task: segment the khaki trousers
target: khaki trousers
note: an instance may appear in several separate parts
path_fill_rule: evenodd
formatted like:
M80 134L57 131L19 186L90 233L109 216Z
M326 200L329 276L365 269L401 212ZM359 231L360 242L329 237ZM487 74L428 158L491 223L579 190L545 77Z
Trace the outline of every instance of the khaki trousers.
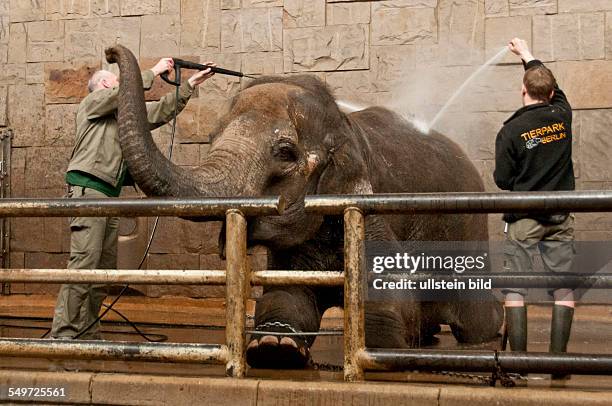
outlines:
M107 218L77 217L70 219L71 241L68 269L117 269L117 249L119 218L115 217ZM86 328L98 317L103 301L107 294L107 286L98 284L63 284L59 290L52 326L51 336L55 338L73 338L81 331ZM104 194L93 189L74 186L69 194L69 198L108 198ZM100 339L99 322L80 338L85 339Z
M508 224L507 238L504 247L504 270L515 273L532 271L534 256L541 254L543 264L546 272L558 273L571 272L572 265L575 254L574 243L574 216L570 215L563 223L550 225L544 224L532 219L526 218ZM516 288L501 289L504 294L511 293L517 293L524 296L528 293L526 289Z

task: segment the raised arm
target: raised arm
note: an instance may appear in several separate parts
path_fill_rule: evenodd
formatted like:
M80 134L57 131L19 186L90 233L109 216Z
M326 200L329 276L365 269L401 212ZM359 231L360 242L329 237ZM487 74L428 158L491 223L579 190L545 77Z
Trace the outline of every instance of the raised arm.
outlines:
M509 49L515 54L521 58L523 63L524 69L527 70L536 66L544 66L543 62L535 58L531 53L525 40L514 38L508 45ZM550 101L551 104L559 107L570 113L571 111L571 106L564 92L559 87L556 81L553 96Z
M118 104L118 98L119 86L97 89L88 96L88 102L86 108L87 118L91 120L99 118L113 113L116 111ZM150 89L156 76L168 70L172 69L173 63L171 58L162 58L153 68L142 72L143 89L146 90Z
M196 87L215 74L208 69L206 70L197 72L179 87L178 96L178 104L176 101L176 91L172 90L158 101L148 103L147 106L148 119L151 130L155 129L168 122L174 117L175 107L177 116L184 108ZM211 65L211 63L206 64Z
M187 80L180 85L178 95L178 103L176 103L176 94L175 90L172 90L157 101L147 103L147 114L151 130L155 129L169 122L174 116L175 106L177 115L183 110L192 94L194 89Z

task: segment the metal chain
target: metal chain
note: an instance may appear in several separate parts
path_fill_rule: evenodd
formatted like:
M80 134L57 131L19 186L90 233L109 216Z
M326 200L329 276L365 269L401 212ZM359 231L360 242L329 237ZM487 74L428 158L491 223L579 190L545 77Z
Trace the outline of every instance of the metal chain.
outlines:
M274 322L267 322L259 325L255 327L255 330L245 331L250 334L261 334L272 335L279 336L277 335L291 336L295 336L302 339L305 343L307 341L305 334L299 331L289 324L276 321ZM268 328L284 328L289 330L291 332L282 332L274 331L270 331L262 330Z
M464 373L449 371L430 371L426 372L436 375L446 376L454 378L460 378L473 380L486 385L494 386L494 381L492 377L474 374ZM412 373L425 373L422 371L416 370Z
M503 387L512 387L516 386L516 381L540 380L544 378L534 377L530 378L517 373L508 373L503 371L497 357L497 350L496 352L496 371L490 376L449 371L427 371L427 373L455 378L467 379L491 386L494 386L498 379ZM302 336L335 335L343 335L343 330L308 332L299 331L289 324L276 321L272 322L267 322L259 325L253 330L245 331L249 334L262 334L278 336ZM334 372L340 372L344 369L342 365L323 363L312 361L312 365L315 370ZM266 331L265 328L285 328L291 332ZM424 373L424 371L415 370L411 373Z
M543 380L546 378L538 377L529 377L522 375L518 373L507 373L507 375L513 379L517 380L530 381Z
M338 365L326 363L321 363L313 361L312 360L312 365L314 369L320 371L337 372L341 372L345 369L342 365Z
M427 373L443 376L451 378L468 379L489 386L494 386L495 381L492 377L474 374L446 371L426 371L414 370L410 373L416 373L420 374ZM502 386L509 387L515 386L514 380L520 380L527 381L531 379L536 380L544 378L530 378L514 373L508 373L504 376L508 379L500 380ZM312 361L312 365L315 370L334 372L343 372L343 366L326 363L321 363Z
M494 356L496 371L492 373L490 380L490 386L494 387L498 379L501 385L505 387L512 387L516 386L516 382L505 373L502 369L501 364L498 357L499 352L495 349Z
M261 324L257 325L254 330L247 331L247 333L254 334L271 333L276 334L280 332L276 331L266 331L262 329L266 328L284 328L289 329L290 333L285 332L285 334L302 335L302 331L299 331L289 324L276 321L272 322L268 322Z
M522 375L518 373L503 373L504 378L503 379L498 378L495 380L491 377L481 375L446 371L430 371L429 373L438 375L442 375L459 378L464 378L474 380L479 382L485 384L493 386L495 382L499 379L502 385L506 387L512 387L517 383L513 381L543 380L545 378L537 377L527 377ZM414 371L413 372L421 373L424 371ZM511 381L512 383L508 385Z
M251 334L261 334L277 336L338 336L343 335L343 330L322 330L311 332L303 332L296 329L290 325L285 323L279 322L267 322L256 326L255 330L247 330L246 333ZM285 332L262 330L265 328L274 328L276 327L285 328L290 330L290 332Z
M278 321L273 321L275 322L268 322L261 324L259 324L256 328L257 331L261 328L266 327L281 327L290 329L290 331L294 332L298 332L294 327L287 323L283 323Z
M498 379L503 387L511 387L516 386L515 380L527 381L532 380L540 380L544 378L532 378L526 377L517 373L505 373L503 380L498 378L494 380L492 377L474 374L446 371L428 371L414 370L410 373L416 373L420 374L427 373L453 378L468 379L489 386L493 386ZM312 361L312 364L315 370L334 372L339 372L343 371L343 366L326 363L320 363Z

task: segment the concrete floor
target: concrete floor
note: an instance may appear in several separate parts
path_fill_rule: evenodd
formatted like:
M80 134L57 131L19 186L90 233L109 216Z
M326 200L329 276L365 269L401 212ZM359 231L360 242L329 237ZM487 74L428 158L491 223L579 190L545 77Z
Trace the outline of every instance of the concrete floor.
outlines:
M216 300L198 301L183 298L154 299L158 312L151 312L150 299L129 297L117 307L130 318L142 324L141 329L150 334L161 334L167 336L169 342L223 343L225 335L222 325L223 301ZM200 377L221 378L225 375L223 366L110 361L64 361L28 358L0 358L0 372L19 371L35 374L66 369L95 374L112 372L118 375L196 378ZM9 297L0 297L0 337L40 337L50 325L49 315L52 310L54 297ZM612 306L583 306L577 310L569 350L570 352L612 354ZM450 387L484 387L483 383L468 377L426 373L407 372L403 373L367 373L368 380L382 382L400 382L439 388ZM531 374L528 381L519 382L519 386L541 391L552 387L569 393L573 391L587 391L591 393L604 393L612 390L612 377L575 376L563 383L551 383L549 376ZM250 369L247 377L257 380L289 380L296 382L338 383L342 383L342 372L312 369L297 371L278 370L274 371ZM549 331L550 308L545 306L532 306L529 310L529 351L547 351ZM311 350L316 363L342 365L342 336L324 336L318 338ZM104 339L118 341L145 341L126 324L110 322L103 325ZM426 348L447 349L467 348L474 349L499 349L500 341L474 346L458 345L447 327L444 325L437 344ZM342 329L342 310L333 308L324 318L323 329ZM179 309L172 313L168 308Z

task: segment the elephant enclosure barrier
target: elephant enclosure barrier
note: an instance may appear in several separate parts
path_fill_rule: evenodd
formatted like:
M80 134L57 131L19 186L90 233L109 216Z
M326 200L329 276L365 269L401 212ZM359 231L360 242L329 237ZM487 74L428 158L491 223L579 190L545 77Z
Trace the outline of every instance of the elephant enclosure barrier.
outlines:
M227 376L240 378L246 375L246 308L249 285L289 285L344 286L344 377L346 381L364 380L366 370L391 371L403 370L462 371L500 373L554 373L612 375L612 355L568 353L561 354L518 352L400 349L366 349L364 332L365 214L411 214L533 212L563 211L582 212L612 212L612 191L586 191L578 192L478 193L342 195L308 196L305 205L307 213L344 216L344 271L316 271L280 270L251 272L247 260L247 218L283 213L285 204L282 198L170 199L0 199L0 217L133 216L175 216L226 219L226 270L118 270L42 269L0 269L0 282L51 283L97 283L226 285L226 345L116 342L69 340L18 339L0 338L0 356L148 361L186 363L225 363ZM612 275L504 275L487 275L495 287L543 287L552 288L573 287L584 284L594 288L612 288Z

